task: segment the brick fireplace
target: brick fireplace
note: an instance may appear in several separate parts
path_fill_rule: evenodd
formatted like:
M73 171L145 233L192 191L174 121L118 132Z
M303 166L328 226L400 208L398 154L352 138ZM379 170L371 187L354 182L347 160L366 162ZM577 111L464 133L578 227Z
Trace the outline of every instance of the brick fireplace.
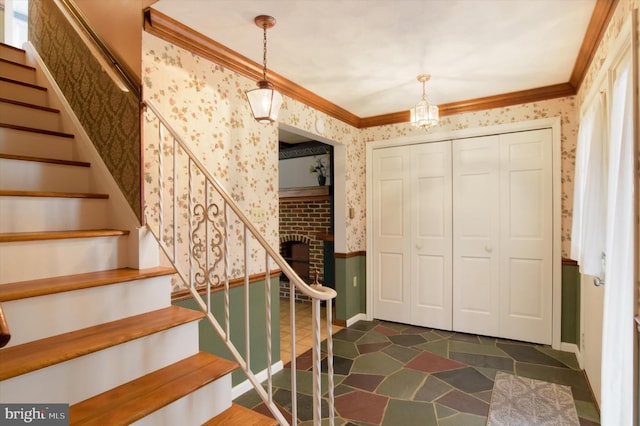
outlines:
M307 194L322 193L326 191L327 195L299 195L305 193L298 189L293 193L281 192L279 211L280 252L293 268L306 282L311 283L314 279L316 269L318 273L318 281L324 284L324 241L330 232L331 224L331 202L327 187L320 187L311 189ZM289 283L283 280L280 290L280 297L289 297ZM296 293L296 300L303 301L308 301L307 297Z

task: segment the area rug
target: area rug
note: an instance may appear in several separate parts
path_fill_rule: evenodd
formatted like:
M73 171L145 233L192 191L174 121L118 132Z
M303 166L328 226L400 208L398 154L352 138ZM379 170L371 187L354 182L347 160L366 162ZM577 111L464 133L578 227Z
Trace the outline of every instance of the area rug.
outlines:
M572 393L570 387L543 381L520 377L502 372L497 372L492 393L487 426L559 425L580 425Z

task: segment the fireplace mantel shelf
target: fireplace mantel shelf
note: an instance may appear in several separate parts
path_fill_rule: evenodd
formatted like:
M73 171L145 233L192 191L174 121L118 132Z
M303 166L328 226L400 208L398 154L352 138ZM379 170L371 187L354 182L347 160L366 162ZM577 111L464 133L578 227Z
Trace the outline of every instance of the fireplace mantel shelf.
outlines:
M314 186L312 187L306 187L288 188L280 189L279 194L280 200L284 202L291 201L322 201L330 199L330 186Z

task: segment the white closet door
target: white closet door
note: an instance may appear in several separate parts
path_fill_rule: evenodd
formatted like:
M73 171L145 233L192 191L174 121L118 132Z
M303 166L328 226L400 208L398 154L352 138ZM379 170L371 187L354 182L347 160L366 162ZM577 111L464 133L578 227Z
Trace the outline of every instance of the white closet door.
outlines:
M499 332L499 213L499 165L500 143L499 136L488 136L453 141L453 330L479 334L497 336Z
M410 246L411 242L410 229L410 213L409 174L411 160L407 146L374 150L372 155L373 169L373 210L372 214L373 262L374 267L373 286L373 306L375 318L405 323L411 323L410 300L411 285L410 278Z
M451 330L452 324L452 236L451 143L447 141L413 146L411 150L411 189L412 211L411 222L412 226L411 267L411 324Z
M500 236L500 287L501 337L523 340L551 345L552 337L552 182L552 129L539 130L501 135L500 154L501 181L500 186L501 205Z
M451 170L451 154L450 141L375 150L373 154L373 262L374 316L379 319L444 329L451 329L452 323L451 299L452 267Z

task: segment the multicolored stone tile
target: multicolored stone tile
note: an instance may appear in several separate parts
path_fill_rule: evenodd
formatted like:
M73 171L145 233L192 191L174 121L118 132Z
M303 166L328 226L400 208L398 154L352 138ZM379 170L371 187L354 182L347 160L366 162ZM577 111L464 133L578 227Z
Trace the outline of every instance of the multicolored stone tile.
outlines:
M389 399L389 398L372 393L360 391L355 391L335 398L335 406L336 410L343 418L375 424L381 424Z
M599 413L588 383L573 354L554 350L549 347L500 339L385 322L377 321L361 321L333 335L335 382L334 386L336 426L404 425L477 426L486 425L496 374L502 371L519 376L570 386L581 425L598 425ZM298 415L301 425L310 425L312 417L312 394L311 351L298 356ZM274 399L287 418L291 417L290 365L274 375ZM265 412L266 408L259 397L252 391L237 398L236 403ZM326 374L322 375L322 389L325 402L322 408L323 416L327 413L328 407ZM326 372L327 360L323 358L322 369Z

